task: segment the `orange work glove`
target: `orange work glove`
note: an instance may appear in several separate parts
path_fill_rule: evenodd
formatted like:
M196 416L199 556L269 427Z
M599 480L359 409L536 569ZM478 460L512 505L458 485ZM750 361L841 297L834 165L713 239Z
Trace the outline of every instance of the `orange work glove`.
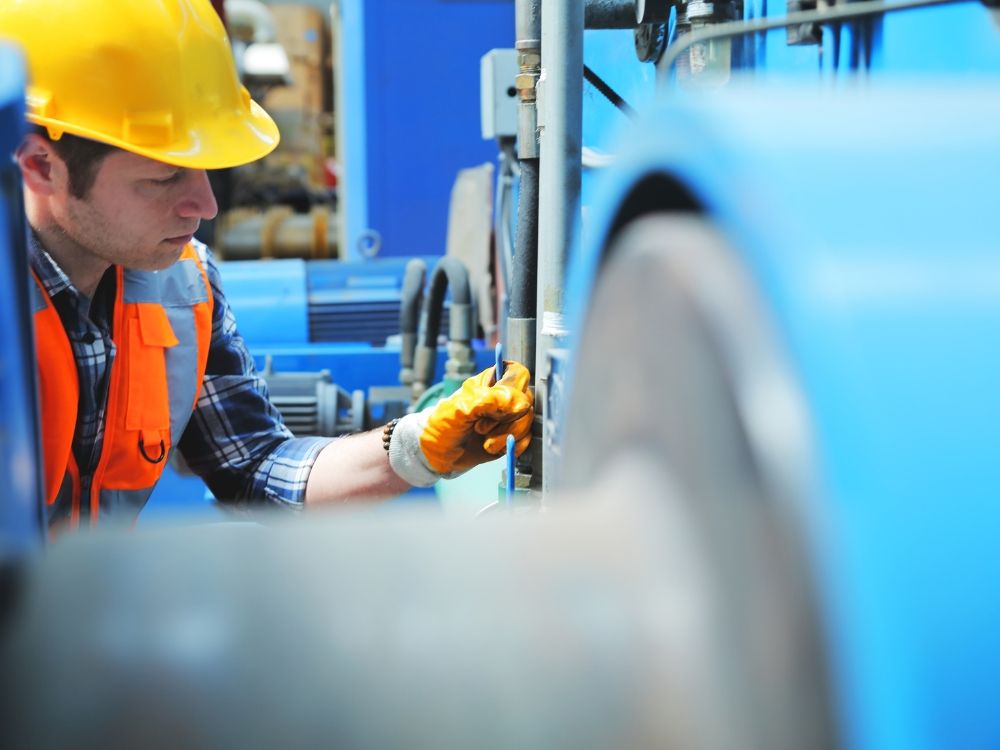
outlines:
M389 450L391 465L400 476L416 486L427 486L442 477L452 477L481 463L497 458L505 452L507 434L514 435L516 455L521 455L530 443L533 417L533 396L529 388L530 374L524 366L516 362L505 362L504 373L499 382L494 382L494 367L489 367L478 375L468 378L456 392L433 407L401 419L393 432Z
M494 367L490 367L479 374L465 380L460 389L434 407L420 436L420 445L430 467L440 475L464 470L502 455L505 451L507 434L514 434L516 455L521 455L530 443L533 414L533 398L529 386L530 374L525 367L515 362L505 363L504 373L499 382L494 383Z

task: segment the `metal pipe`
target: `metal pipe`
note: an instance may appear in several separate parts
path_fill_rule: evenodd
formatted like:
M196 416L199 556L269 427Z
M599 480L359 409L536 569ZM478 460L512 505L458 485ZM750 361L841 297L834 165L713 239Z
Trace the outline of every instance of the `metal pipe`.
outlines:
M518 52L519 72L515 83L520 99L518 142L518 156L520 163L520 184L515 246L511 272L510 302L506 343L509 358L524 363L534 375L534 367L538 250L538 212L539 160L536 99L541 60L541 0L516 0L515 7L516 48Z
M522 49L530 48L539 49L541 42L541 0L515 0L515 19L516 49Z
M586 0L584 7L584 24L586 29L631 29L637 27L637 10L635 0Z
M406 265L401 293L400 318L401 347L399 380L402 385L411 385L414 378L414 355L419 327L420 314L426 271L426 264L421 259L412 259Z
M518 0L515 4L515 20L516 38L515 45L518 55L519 72L515 80L515 87L519 96L518 155L520 159L531 159L538 158L536 87L540 75L541 55L541 0Z
M516 229L510 297L510 318L536 318L537 259L538 251L539 159L528 159L521 162L521 173L518 208L518 221Z
M318 259L337 257L339 253L337 243L337 221L327 208L322 206L317 207L307 214L296 214L287 206L274 206L262 214L237 210L231 212L224 218L215 248L220 256L228 260L246 260L262 258L295 258Z
M703 28L680 37L666 51L657 65L657 73L660 85L665 85L669 77L669 72L680 56L692 46L710 41L731 38L801 24L826 23L898 11L971 1L967 0L904 0L900 2L885 2L881 0L866 0L856 3L788 14L774 18L765 18L746 21L732 21Z
M547 374L548 351L561 345L567 332L564 326L564 271L570 244L579 224L581 176L584 9L579 0L546 0L543 6L542 45L543 72L540 86L544 103L540 119L541 169L540 175L538 300L539 330L536 342L536 411L541 411L543 424ZM543 426L542 441L534 441L533 461L541 457L537 448L548 443ZM543 490L546 485L543 472Z
M521 162L521 176L515 246L511 279L509 309L507 324L506 345L509 359L523 363L535 378L535 344L537 317L538 215L539 159L528 159Z

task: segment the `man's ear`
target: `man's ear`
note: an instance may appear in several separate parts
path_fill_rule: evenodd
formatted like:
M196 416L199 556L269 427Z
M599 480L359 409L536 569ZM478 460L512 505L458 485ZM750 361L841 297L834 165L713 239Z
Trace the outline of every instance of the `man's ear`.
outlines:
M68 182L68 171L65 163L54 150L52 143L37 133L29 133L24 138L15 153L15 160L19 166L26 189L36 194L48 196L66 189Z

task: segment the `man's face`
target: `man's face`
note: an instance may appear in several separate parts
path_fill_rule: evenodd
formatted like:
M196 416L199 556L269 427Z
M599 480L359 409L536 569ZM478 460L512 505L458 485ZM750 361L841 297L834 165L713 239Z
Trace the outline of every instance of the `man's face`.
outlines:
M99 162L92 187L82 200L64 192L53 201L53 216L62 232L97 259L137 270L156 270L166 268L178 259L184 246L190 241L201 220L213 218L217 213L217 206L205 171L178 168L123 151L113 151Z

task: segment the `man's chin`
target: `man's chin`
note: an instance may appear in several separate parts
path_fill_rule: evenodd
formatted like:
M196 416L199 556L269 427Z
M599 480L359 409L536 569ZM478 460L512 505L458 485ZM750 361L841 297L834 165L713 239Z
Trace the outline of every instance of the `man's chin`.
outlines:
M185 245L177 245L170 243L160 243L155 252L150 254L148 261L137 270L154 271L164 270L178 261L184 251Z

